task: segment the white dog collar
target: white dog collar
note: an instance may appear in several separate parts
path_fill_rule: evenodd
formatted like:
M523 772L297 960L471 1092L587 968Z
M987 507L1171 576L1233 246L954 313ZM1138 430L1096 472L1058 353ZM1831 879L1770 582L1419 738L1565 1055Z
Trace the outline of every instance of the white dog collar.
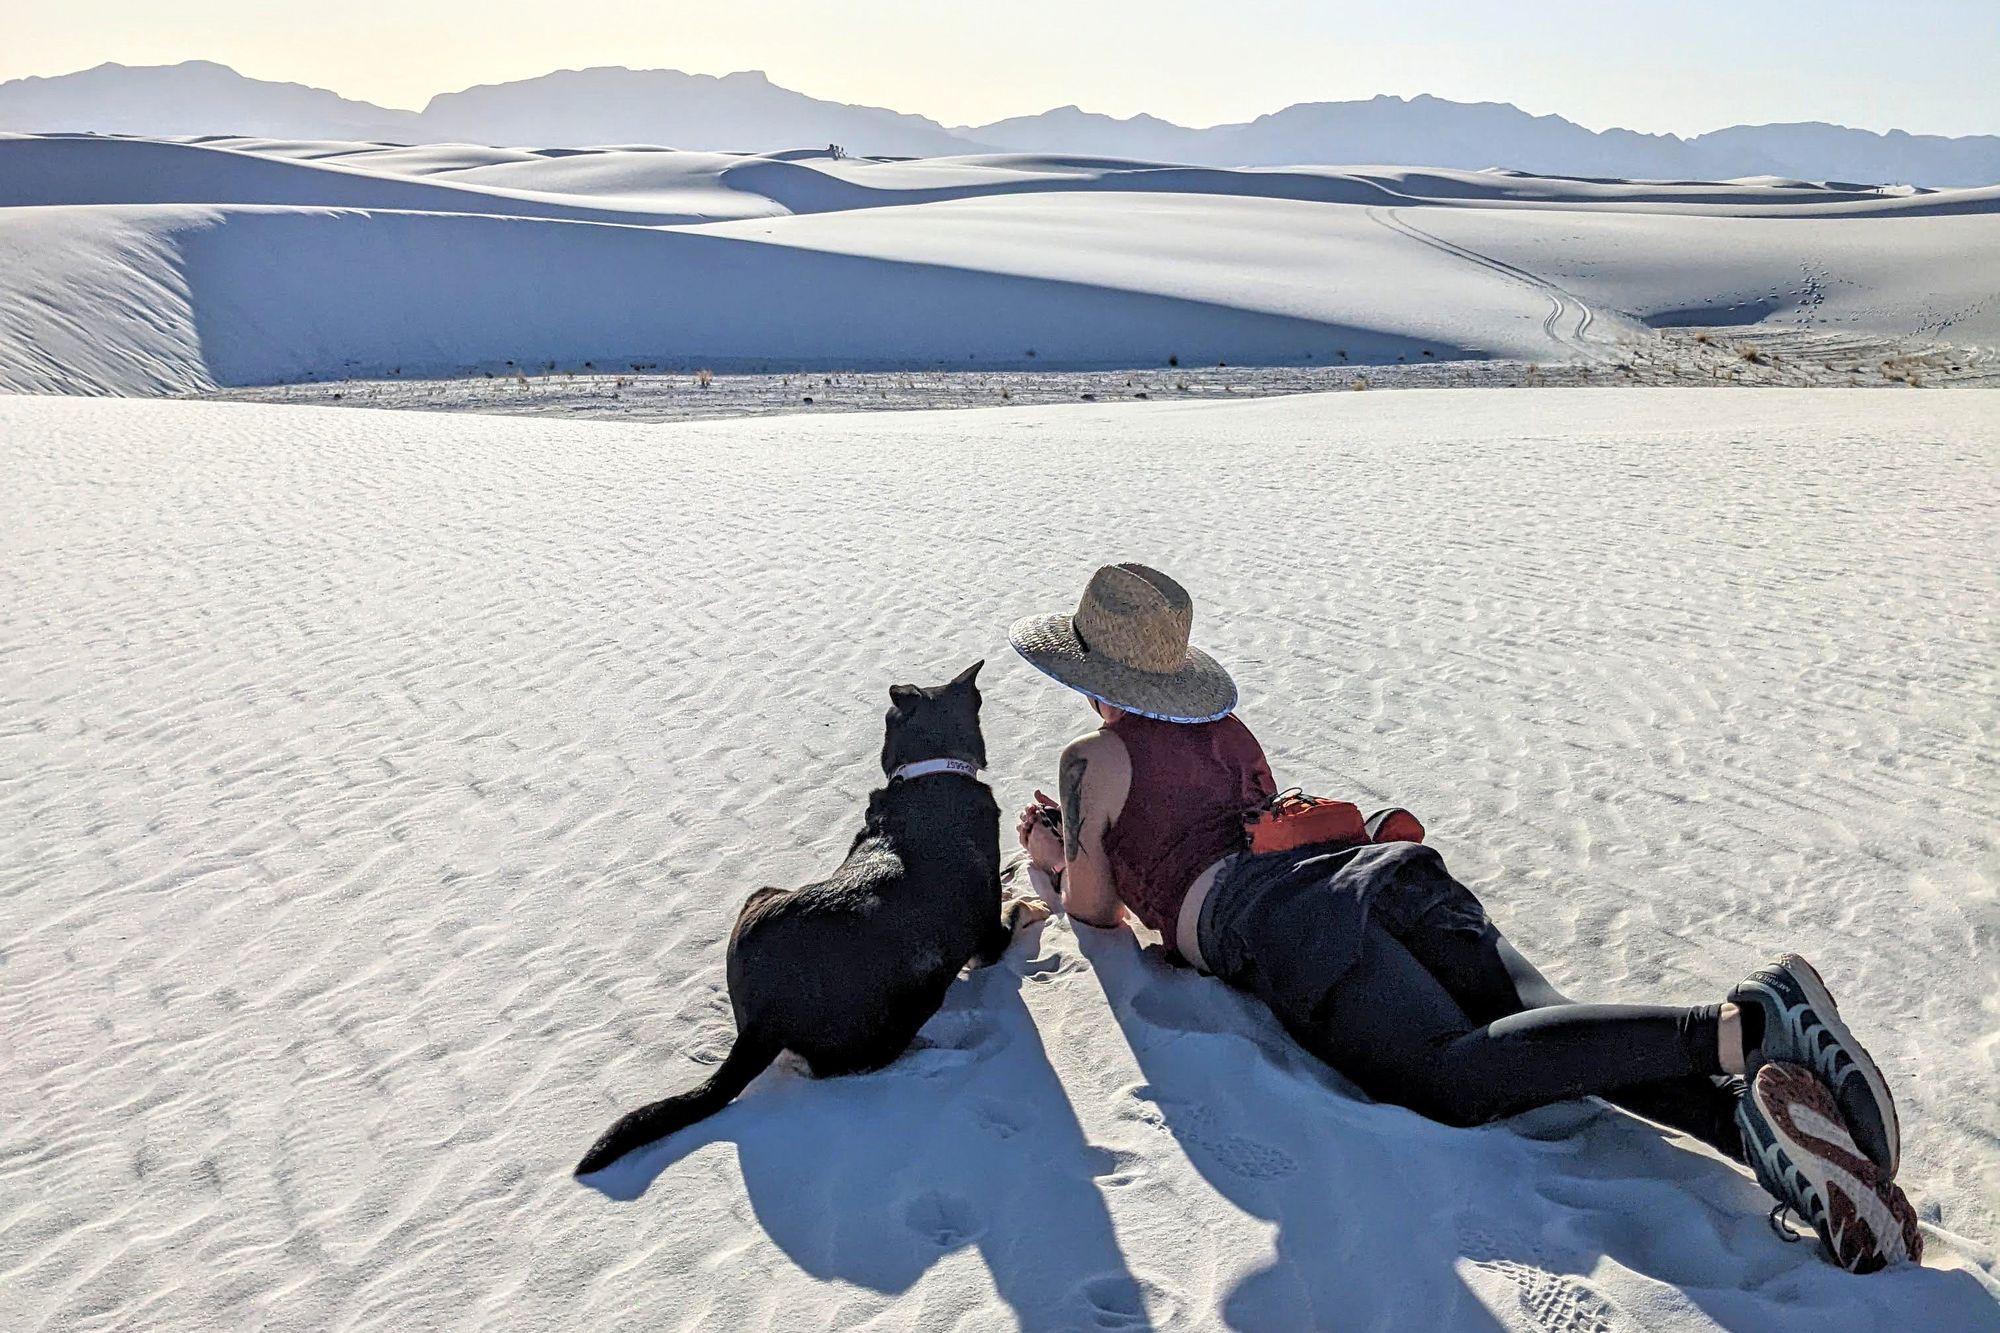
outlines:
M953 758L937 758L903 765L890 774L890 781L908 780L941 773L950 773L971 778L977 777L979 767L965 760Z

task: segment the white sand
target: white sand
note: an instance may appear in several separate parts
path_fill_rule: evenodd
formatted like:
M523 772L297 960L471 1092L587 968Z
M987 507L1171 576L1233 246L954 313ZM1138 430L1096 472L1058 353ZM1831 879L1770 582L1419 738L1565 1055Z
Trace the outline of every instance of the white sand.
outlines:
M1484 359L1603 366L1680 359L1695 378L1719 378L1737 359L1660 338L1661 326L1720 326L1747 338L1765 330L1952 349L1945 362L1990 362L2000 341L2000 188L1892 193L1788 183L1619 183L1384 167L1235 171L1095 160L1001 156L886 162L621 149L566 151L233 140L205 143L0 135L0 392L164 394L320 380L463 375L527 368L941 369L1385 365Z
M2000 1328L2000 787L1995 786L2000 398L1953 394L1461 392L761 421L663 428L247 406L0 398L0 1328L1088 1328L1941 1331ZM1412 809L1526 952L1579 996L1704 1002L1781 945L1817 960L1896 1084L1932 1267L1854 1279L1773 1238L1755 1185L1704 1150L1590 1103L1468 1132L1360 1101L1237 995L1141 956L1131 935L1047 925L956 991L917 1049L882 1074L819 1084L778 1068L712 1121L628 1162L606 1197L567 1171L617 1110L695 1081L729 1041L721 941L746 891L805 879L838 860L875 770L885 685L989 658L986 725L1002 802L1023 800L1084 713L1004 650L1010 617L1067 603L1097 560L1139 555L1180 574L1200 600L1199 638L1234 665L1281 778Z

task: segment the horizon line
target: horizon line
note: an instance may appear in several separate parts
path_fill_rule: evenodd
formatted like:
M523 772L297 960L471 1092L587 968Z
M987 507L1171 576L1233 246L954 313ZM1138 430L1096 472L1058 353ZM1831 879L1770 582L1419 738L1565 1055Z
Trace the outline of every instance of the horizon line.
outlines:
M762 69L740 69L721 74L663 66L590 65L557 67L537 74L495 80L431 94L423 107L392 106L312 83L247 73L230 64L199 56L169 63L135 64L106 59L90 66L54 74L23 74L0 80L0 88L11 83L59 80L108 68L132 70L176 69L191 65L212 66L249 81L301 88L388 112L422 117L437 98L479 89L529 83L555 75L613 71L636 74L663 73L718 80L751 74L776 88L815 100L918 117L950 133L974 131L1013 120L1033 119L1068 109L1122 123L1145 117L1184 131L1199 132L1242 125L1301 106L1351 105L1386 99L1406 103L1427 99L1453 105L1505 107L1537 119L1554 117L1599 136L1615 131L1656 139L1673 139L1684 143L1730 129L1798 125L1818 125L1886 138L1895 135L1951 141L2000 137L2000 130L1960 134L1878 128L1824 120L1735 121L1692 133L1635 130L1615 123L1596 129L1561 112L1537 112L1512 101L1465 101L1426 92L1410 94L1378 92L1365 97L1333 98L1288 103L1246 120L1219 121L1208 125L1188 125L1144 110L1124 116L1090 111L1074 100L1037 111L1015 113L978 124L951 124L925 113L868 102L842 101L840 95L815 93L775 81Z

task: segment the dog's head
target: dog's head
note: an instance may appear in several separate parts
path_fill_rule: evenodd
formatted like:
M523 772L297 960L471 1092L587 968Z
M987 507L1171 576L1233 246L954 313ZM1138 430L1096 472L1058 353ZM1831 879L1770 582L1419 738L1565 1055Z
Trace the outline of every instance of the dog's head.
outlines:
M938 758L957 758L984 768L987 758L979 721L981 697L975 682L984 660L974 664L941 686L893 685L890 690L891 706L885 718L885 738L882 759L885 774L891 774L902 765Z

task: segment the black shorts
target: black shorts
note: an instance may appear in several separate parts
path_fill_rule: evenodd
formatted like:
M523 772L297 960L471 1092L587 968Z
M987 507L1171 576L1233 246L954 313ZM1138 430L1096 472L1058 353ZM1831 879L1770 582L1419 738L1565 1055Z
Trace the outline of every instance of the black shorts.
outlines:
M1400 938L1423 923L1425 929L1479 935L1490 923L1478 899L1450 875L1438 851L1409 841L1336 848L1307 848L1238 858L1217 882L1202 905L1197 939L1207 969L1231 984L1261 996L1276 1010L1308 1011L1354 966L1371 920Z

